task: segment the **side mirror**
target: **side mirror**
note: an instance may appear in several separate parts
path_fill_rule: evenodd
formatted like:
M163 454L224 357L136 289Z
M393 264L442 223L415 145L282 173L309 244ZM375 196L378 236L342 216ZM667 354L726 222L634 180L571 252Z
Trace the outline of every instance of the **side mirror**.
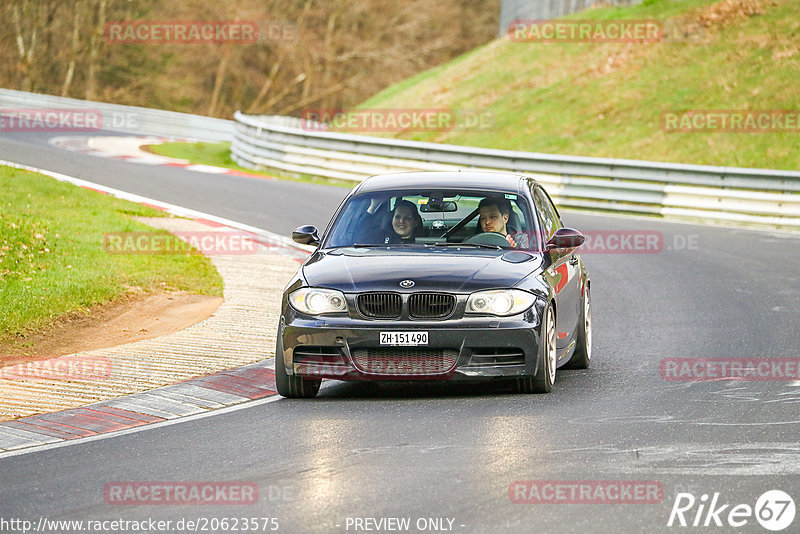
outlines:
M305 225L307 226L302 226L296 229L292 232L292 239L299 244L310 245L319 245L320 241L317 228L312 225Z
M546 242L546 250L548 251L556 249L566 249L579 247L581 245L585 242L585 236L575 229L569 228L562 228L557 230L551 239Z

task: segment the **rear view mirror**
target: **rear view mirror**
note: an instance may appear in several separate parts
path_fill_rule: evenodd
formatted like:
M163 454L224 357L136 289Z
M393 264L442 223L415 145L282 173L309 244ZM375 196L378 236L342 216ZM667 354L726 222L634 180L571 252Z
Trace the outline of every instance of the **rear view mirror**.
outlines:
M292 234L292 239L299 244L310 245L319 245L320 241L317 228L312 225L305 225L307 226L302 226L294 230Z
M454 212L458 210L457 205L455 201L440 201L438 202L429 202L425 204L420 204L420 212L426 213L427 212Z
M557 230L553 236L546 244L546 250L577 248L585 242L585 236L575 229L569 228L562 228Z

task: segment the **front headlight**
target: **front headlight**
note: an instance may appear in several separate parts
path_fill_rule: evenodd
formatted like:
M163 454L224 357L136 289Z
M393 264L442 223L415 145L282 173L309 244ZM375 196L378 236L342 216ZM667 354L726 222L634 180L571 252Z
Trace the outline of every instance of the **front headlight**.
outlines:
M343 293L336 290L309 287L305 287L292 292L289 296L289 302L292 307L303 313L311 315L318 315L334 313L342 313L347 311L347 304Z
M523 312L530 308L534 303L536 299L534 295L525 291L517 289L507 289L503 290L494 290L482 291L471 294L468 299L466 309L466 313L471 314L475 314L505 316L515 315Z

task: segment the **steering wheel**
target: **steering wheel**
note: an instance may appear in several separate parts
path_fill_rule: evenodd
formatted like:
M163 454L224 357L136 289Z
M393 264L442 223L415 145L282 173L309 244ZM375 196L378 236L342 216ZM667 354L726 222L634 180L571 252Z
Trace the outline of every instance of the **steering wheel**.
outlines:
M504 234L497 232L485 232L476 234L463 241L466 245L468 243L492 245L506 247L510 247L509 242Z

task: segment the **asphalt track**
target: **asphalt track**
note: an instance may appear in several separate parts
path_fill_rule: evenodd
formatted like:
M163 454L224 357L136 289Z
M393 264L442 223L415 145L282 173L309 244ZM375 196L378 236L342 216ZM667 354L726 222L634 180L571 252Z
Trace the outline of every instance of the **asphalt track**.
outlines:
M565 212L564 222L581 230L651 230L663 234L663 250L657 253L584 255L593 283L594 355L591 370L559 371L553 392L547 395L514 395L506 385L393 385L326 383L315 401L278 399L204 417L0 459L0 519L126 520L244 517L278 517L281 532L391 532L356 527L355 518L410 518L409 532L768 532L752 517L739 529L727 525L728 513L735 504L755 505L760 494L776 488L800 499L800 381L667 381L659 371L664 358L800 358L800 240L783 234ZM49 147L44 133L0 136L0 158L65 173L115 188L210 213L283 234L306 222L323 227L347 190L299 183L216 175L102 159ZM245 481L259 485L259 503L245 506L113 505L104 502L104 485L117 481ZM528 504L511 502L508 486L519 480L556 481L655 481L663 487L663 498L655 504ZM718 502L732 505L719 516L724 527L667 527L677 493L719 495ZM417 529L419 518L452 518L452 529ZM800 516L784 532L800 532ZM699 506L695 505L685 516L691 525Z

